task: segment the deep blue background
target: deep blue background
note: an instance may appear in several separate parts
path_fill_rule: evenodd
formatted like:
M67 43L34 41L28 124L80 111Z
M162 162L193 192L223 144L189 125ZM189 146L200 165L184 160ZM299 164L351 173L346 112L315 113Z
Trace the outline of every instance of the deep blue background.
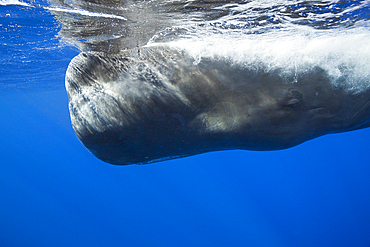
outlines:
M285 151L267 152L233 151L212 153L148 165L114 166L101 162L88 152L76 138L69 122L66 92L60 91L9 93L0 96L1 132L0 151L0 246L315 246L370 246L370 184L369 145L370 129L323 137Z
M72 48L60 47L55 36L58 29L57 24L50 15L41 9L6 6L0 6L1 22L0 30L2 47L0 88L0 247L21 246L55 247L60 246L209 246L297 246L370 247L370 129L322 137L288 150L271 152L232 151L211 153L149 165L113 166L100 161L87 151L74 135L69 118L67 97L63 87L64 75L68 62L76 53ZM14 22L25 21L19 26L14 26ZM36 46L41 49L37 52L31 53ZM3 30L7 20L8 32ZM33 23L33 19L46 20ZM13 20L6 18L7 12Z

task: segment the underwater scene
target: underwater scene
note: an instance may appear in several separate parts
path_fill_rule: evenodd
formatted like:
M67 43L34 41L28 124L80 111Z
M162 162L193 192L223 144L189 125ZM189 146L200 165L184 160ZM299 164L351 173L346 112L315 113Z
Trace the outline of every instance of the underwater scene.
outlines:
M370 247L370 86L370 1L225 0L0 0L0 177L0 246L263 246L343 246Z

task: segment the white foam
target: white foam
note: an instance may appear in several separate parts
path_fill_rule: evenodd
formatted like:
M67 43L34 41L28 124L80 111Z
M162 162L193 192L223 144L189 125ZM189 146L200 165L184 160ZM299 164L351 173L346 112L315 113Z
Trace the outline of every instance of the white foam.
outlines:
M318 30L308 27L297 27L285 30L280 30L263 34L252 34L250 35L231 32L217 33L208 33L208 35L199 35L189 38L177 40L162 44L186 53L194 59L194 63L198 63L203 59L210 59L215 60L219 59L228 61L231 65L239 66L250 69L262 69L267 72L272 70L279 69L282 73L303 72L315 67L319 67L325 70L332 80L332 83L338 86L344 83L348 90L355 92L361 91L370 87L370 33L369 29L359 28L352 30L341 31L337 30Z
M23 6L32 6L28 4L27 3L16 0L0 0L0 6L14 5Z
M73 9L54 7L46 7L44 8L50 11L60 12L77 14L85 16L97 17L106 18L110 18L124 20L125 20L126 22L127 18L121 16L109 14L100 13L92 12L86 10L78 9Z

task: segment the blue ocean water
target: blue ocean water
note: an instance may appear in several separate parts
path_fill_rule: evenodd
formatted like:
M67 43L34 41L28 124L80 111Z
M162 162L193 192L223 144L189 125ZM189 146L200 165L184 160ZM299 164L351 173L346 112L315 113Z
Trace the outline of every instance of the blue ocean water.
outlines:
M268 152L236 151L215 152L148 165L115 166L104 163L89 153L77 139L70 124L67 95L64 89L64 77L69 61L78 53L78 49L63 41L59 33L61 26L52 14L44 7L49 5L44 2L18 2L0 1L0 116L0 246L242 246L370 246L370 172L369 147L370 129L324 136L287 150ZM352 20L369 18L366 9L359 9L341 17L345 25L353 25ZM334 1L336 8L323 7L319 12L323 15L334 12L343 5L349 5L368 1ZM324 28L324 23L312 23Z

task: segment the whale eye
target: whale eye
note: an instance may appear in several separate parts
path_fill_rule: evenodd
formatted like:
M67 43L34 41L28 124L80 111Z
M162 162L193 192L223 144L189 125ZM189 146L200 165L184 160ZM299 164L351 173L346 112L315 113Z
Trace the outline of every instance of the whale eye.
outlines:
M292 109L296 108L301 104L303 96L299 91L294 90L290 90L287 95L283 103L283 107L289 108Z

